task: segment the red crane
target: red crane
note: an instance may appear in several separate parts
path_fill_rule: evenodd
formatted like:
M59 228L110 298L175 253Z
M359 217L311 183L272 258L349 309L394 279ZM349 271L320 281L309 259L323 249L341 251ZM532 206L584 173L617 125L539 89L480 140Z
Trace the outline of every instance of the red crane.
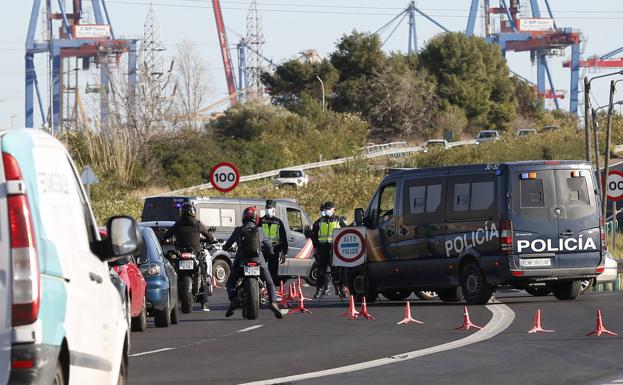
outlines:
M215 17L221 52L227 83L230 102L231 106L235 105L237 102L237 95L235 82L234 78L232 62L229 50L225 28L219 0L212 0Z

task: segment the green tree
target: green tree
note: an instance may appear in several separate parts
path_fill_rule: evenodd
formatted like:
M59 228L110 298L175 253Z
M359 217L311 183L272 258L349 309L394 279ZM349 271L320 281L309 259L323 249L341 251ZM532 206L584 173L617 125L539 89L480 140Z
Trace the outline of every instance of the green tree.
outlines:
M427 69L436 77L438 85L438 94L444 103L458 106L465 111L471 126L481 126L477 128L495 128L505 130L516 115L514 104L514 85L509 75L508 67L498 46L487 43L484 39L477 37L468 37L462 33L450 32L438 36L431 40L420 54L421 65Z

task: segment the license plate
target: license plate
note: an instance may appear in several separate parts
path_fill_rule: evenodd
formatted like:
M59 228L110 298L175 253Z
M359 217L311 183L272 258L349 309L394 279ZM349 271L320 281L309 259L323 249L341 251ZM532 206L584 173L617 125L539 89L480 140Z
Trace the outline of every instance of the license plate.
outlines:
M260 267L258 266L244 266L244 275L247 276L259 276L260 274Z
M532 258L528 259L520 259L520 266L523 267L547 267L551 266L551 259L549 258Z
M182 270L193 270L194 268L194 261L190 260L183 260L179 261L179 269Z

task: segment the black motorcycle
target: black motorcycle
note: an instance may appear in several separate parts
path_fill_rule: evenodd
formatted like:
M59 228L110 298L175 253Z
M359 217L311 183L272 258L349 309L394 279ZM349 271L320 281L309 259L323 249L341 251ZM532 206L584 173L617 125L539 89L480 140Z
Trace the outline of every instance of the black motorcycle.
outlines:
M178 276L178 291L183 313L191 313L193 302L198 299L202 286L199 258L196 252L193 249L183 248L178 250L169 250L168 256L175 269Z
M259 261L249 260L240 265L241 274L236 285L238 299L238 303L242 305L242 314L244 318L251 320L257 319L259 314L260 304L266 302L266 301L262 293L266 287L264 282L260 278L260 265Z

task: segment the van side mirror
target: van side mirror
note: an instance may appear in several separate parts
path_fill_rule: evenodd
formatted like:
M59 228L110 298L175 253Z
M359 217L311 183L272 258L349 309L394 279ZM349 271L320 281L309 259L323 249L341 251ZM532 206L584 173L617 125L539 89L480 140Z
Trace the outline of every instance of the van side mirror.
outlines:
M108 237L103 240L96 242L92 247L92 251L99 256L101 260L112 260L134 254L140 246L141 238L138 226L136 222L133 218L126 216L116 216L110 218L106 226Z
M354 212L354 221L356 226L361 226L365 225L364 211L363 208L356 208Z
M311 238L312 233L312 229L309 225L305 225L303 229L304 236L308 239Z

